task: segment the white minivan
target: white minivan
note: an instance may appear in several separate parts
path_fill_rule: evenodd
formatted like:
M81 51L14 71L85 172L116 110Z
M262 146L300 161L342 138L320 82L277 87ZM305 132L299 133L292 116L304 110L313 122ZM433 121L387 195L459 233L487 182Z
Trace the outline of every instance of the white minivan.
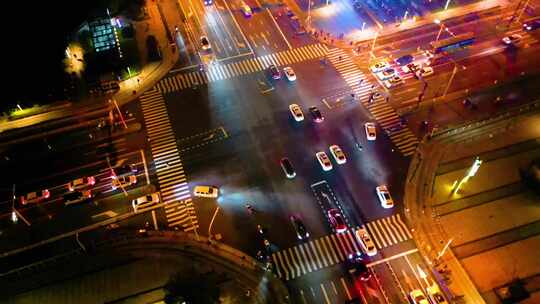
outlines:
M198 197L215 198L217 198L219 194L219 190L217 187L213 186L207 186L202 185L198 186L195 186L194 191L194 195Z

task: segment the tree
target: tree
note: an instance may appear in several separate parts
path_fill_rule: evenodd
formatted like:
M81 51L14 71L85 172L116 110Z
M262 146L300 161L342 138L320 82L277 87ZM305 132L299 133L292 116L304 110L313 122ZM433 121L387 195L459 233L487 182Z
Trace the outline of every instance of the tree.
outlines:
M166 293L164 301L168 304L180 304L184 303L189 304L214 304L219 303L220 289L218 285L222 279L221 276L214 272L205 273L203 274L197 273L195 269L193 268L188 271L176 273L169 278L169 280L164 287Z

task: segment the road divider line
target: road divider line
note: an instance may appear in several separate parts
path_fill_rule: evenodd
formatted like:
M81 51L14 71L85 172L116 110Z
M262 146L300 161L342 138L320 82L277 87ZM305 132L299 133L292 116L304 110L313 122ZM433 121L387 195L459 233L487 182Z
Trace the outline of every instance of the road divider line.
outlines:
M292 49L292 47L288 40L286 38L284 34L281 29L277 23L277 22L273 16L268 8L266 8L266 10L271 19L286 43L289 49Z
M227 0L225 0L223 1L231 17L237 28L241 34L243 38L250 50L252 54L254 53L253 49L250 44L244 33L240 27L233 14L230 8L227 3Z

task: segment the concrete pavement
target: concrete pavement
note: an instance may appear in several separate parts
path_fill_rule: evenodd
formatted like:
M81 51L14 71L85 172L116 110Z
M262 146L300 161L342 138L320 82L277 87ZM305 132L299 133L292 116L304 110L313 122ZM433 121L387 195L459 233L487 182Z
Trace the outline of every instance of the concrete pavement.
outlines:
M516 163L526 163L537 154L531 153L535 147L524 146L525 152L517 153L514 148L512 156L502 155L503 148L509 145L514 145L530 139L540 137L540 129L532 127L538 124L540 117L524 115L518 118L505 118L511 123L489 122L494 126L490 129L485 125L475 125L481 128L479 133L475 133L474 123L470 129L462 129L454 135L460 139L455 142L444 136L422 141L409 167L404 199L406 215L413 228L415 240L428 261L433 264L433 273L440 278L453 298L461 298L467 303L499 303L491 290L508 282L516 276L520 278L527 278L539 272L537 267L530 267L535 264L528 256L527 252L534 252L538 245L537 238L525 238L527 234L493 237L507 231L513 231L514 227L527 227L539 220L536 208L528 204L518 205L524 201L524 197L514 196L499 201L495 195L491 195L489 205L485 205L480 201L479 192L486 197L491 189L497 189L503 184L512 186L519 182ZM465 190L458 192L455 197L449 198L448 194L454 180L462 178L476 155L489 161L484 163L478 174L463 186ZM444 275L439 275L435 269L442 264L447 266L451 274L444 284ZM440 166L445 167L448 172L441 175L437 173ZM460 259L455 257L453 247L459 248ZM464 251L475 255L463 260ZM512 263L518 255L521 261L516 266ZM452 239L451 247L444 251L444 246ZM494 247L486 241L500 245ZM467 200L459 198L465 196L471 199ZM498 265L497 270L492 265Z

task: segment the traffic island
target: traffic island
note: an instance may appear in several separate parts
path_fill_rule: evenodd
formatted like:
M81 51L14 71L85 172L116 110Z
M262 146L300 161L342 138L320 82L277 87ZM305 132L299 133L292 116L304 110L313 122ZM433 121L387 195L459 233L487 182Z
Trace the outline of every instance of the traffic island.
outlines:
M494 118L486 122L475 122L436 134L430 139L426 137L419 147L409 167L404 199L405 214L413 230L413 235L419 249L431 267L432 273L453 301L467 303L515 303L519 300L529 298L524 303L538 303L540 296L538 289L540 266L537 262L537 254L540 249L540 219L539 196L521 180L520 171L540 156L540 128L540 117L535 108L530 107L513 116L507 115L501 119Z
M181 232L163 231L121 231L117 230L105 240L94 244L83 244L86 250L77 255L70 255L69 259L52 259L46 264L41 263L40 267L33 267L33 271L17 271L1 277L3 303L27 302L32 303L120 303L159 303L176 295L185 295L188 287L190 296L199 296L204 293L213 294L217 292L221 303L288 303L288 291L281 281L267 271L255 260L242 252L221 243ZM19 275L26 272L24 278Z

